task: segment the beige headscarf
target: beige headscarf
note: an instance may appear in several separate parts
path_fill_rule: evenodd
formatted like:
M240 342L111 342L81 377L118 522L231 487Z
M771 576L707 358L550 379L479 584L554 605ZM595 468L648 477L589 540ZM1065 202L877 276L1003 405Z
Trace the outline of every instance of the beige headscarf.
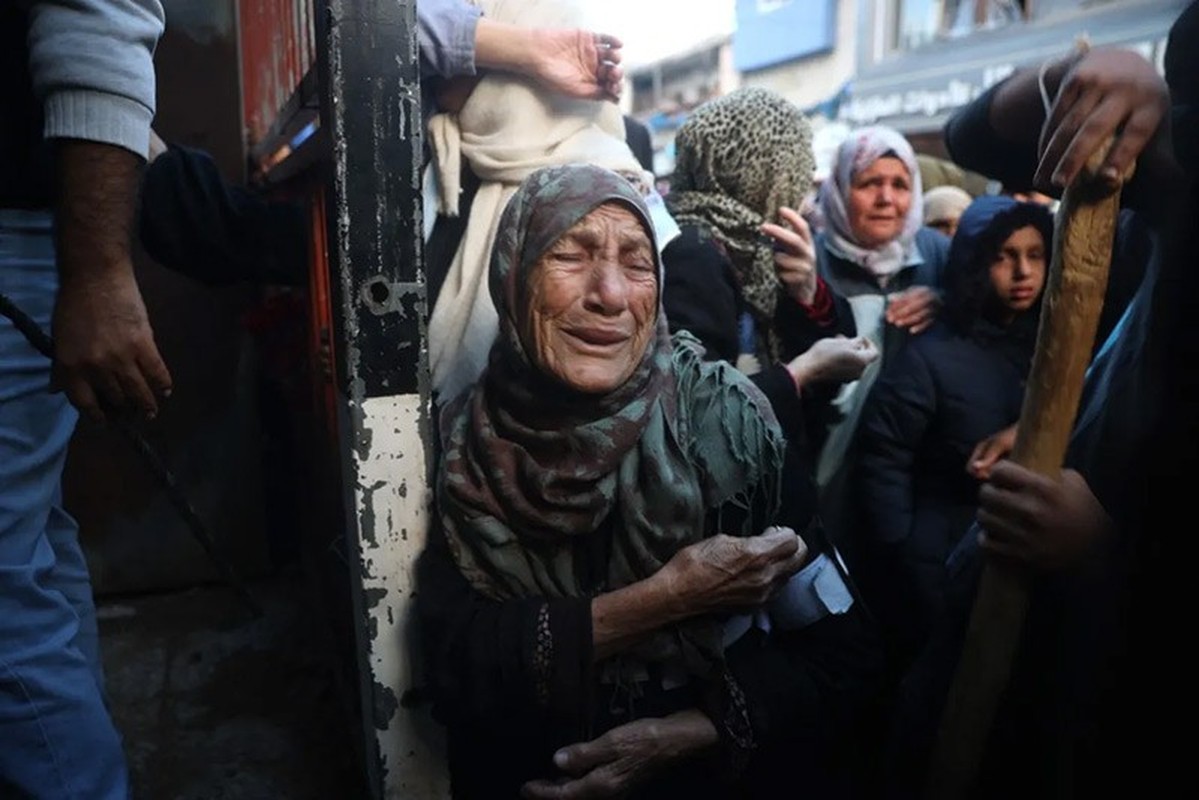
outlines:
M928 225L942 220L957 219L972 202L972 196L960 187L949 185L944 185L932 188L925 192L923 199L923 209L924 223Z
M556 95L519 76L493 72L482 79L458 114L436 114L428 124L441 188L441 213L456 217L460 190L460 158L466 158L481 181L463 237L429 319L429 356L434 388L442 400L449 400L474 383L484 368L497 331L497 315L488 291L487 268L501 212L522 181L539 168L583 162L618 172L638 183L644 195L653 184L627 145L622 115L615 103L572 99ZM581 27L584 17L578 0L475 0L487 18L524 27Z

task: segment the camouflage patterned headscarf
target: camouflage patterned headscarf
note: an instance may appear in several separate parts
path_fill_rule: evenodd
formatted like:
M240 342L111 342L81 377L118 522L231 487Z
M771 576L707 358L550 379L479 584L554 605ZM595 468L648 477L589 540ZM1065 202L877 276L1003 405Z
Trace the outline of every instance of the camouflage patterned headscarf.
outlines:
M750 86L701 105L680 128L675 140L676 164L667 204L678 224L704 227L725 249L736 270L742 294L764 330L771 331L780 285L774 266L773 242L759 232L763 222L779 222L778 209L785 206L798 210L812 184L815 166L809 121L797 107L774 92ZM777 357L777 343L770 337L771 357Z
M490 288L499 316L499 335L480 383L447 408L442 419L444 455L438 482L439 515L456 564L476 589L493 598L585 597L593 587L579 585L573 558L580 539L603 528L612 536L605 591L620 588L655 574L678 550L707 536L707 512L732 502L772 515L778 503L784 441L768 402L752 384L727 364L703 363L698 343L687 335L670 339L660 302L655 334L633 375L620 387L603 397L574 392L541 370L520 334L536 262L563 234L600 205L617 202L634 213L653 242L653 228L643 201L625 178L602 168L579 165L541 169L527 178L504 210L491 260ZM673 659L694 672L719 658L719 626L706 621L661 634L638 649L637 657L650 661ZM742 533L758 533L770 519L752 519Z

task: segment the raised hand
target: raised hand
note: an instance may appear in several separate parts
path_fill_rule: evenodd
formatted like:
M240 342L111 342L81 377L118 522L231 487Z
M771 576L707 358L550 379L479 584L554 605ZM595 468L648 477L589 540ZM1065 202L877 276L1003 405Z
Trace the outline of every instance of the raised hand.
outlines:
M620 67L622 42L614 36L575 29L545 29L534 32L534 59L533 75L544 87L567 96L582 99L619 100L624 72Z
M774 590L802 567L807 557L807 547L803 540L789 528L772 528L757 537L734 537L722 534L704 540L681 550L661 569L660 574L671 597L688 616L711 612L737 611L760 606L769 599Z
M1034 180L1038 186L1063 188L1072 182L1092 155L1112 136L1116 141L1099 172L1102 177L1113 184L1123 175L1152 140L1169 108L1169 89L1149 62L1131 51L1104 48L1090 51L1079 59L1062 80L1039 142L1040 161Z
M808 224L798 212L790 208L782 207L778 214L784 224L765 223L761 227L761 232L775 241L774 263L779 279L788 295L796 302L805 305L811 305L814 300L817 288L816 258L812 235Z
M907 289L888 296L885 318L888 323L900 328L905 328L913 335L921 333L932 325L940 305L940 297L936 291L926 286L914 286Z

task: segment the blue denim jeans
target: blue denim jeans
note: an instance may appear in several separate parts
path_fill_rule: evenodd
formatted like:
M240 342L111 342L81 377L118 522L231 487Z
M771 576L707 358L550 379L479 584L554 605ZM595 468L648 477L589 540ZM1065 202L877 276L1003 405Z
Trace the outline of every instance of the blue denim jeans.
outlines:
M50 362L30 345L7 318L0 316L0 797L18 796L52 800L87 798L122 800L128 796L128 777L121 742L104 702L96 621L87 566L79 544L77 523L62 509L61 478L67 447L78 416L63 394L49 394ZM0 291L48 331L57 288L51 217L45 213L0 209Z

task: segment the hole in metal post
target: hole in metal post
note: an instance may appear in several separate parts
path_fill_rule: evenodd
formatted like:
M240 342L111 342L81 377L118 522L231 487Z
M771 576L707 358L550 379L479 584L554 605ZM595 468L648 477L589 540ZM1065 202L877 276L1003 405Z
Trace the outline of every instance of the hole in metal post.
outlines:
M367 306L374 314L382 314L391 310L392 301L391 284L382 276L371 279L363 286L362 295Z

